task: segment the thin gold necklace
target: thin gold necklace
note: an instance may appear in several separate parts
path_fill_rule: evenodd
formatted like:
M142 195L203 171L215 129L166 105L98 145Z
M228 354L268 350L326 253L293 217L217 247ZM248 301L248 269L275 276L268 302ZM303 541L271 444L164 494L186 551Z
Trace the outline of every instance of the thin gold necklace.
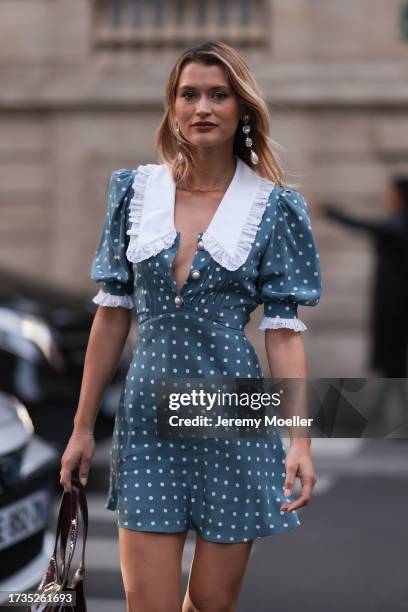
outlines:
M216 192L220 190L220 186L215 189L208 190L200 189L188 189L180 188L187 191L190 193L197 193L195 192L207 193ZM228 182L227 183L223 183L223 187L227 188L228 186L231 182L235 173L235 168Z

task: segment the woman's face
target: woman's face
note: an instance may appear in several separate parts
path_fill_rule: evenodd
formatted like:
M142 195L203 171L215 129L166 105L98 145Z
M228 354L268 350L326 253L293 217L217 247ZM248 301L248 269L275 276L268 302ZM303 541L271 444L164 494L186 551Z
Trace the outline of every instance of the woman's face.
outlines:
M238 101L229 84L223 68L217 64L209 66L197 62L193 62L186 65L181 72L176 93L175 110L175 115L179 122L180 132L190 143L198 147L210 147L219 146L231 141L231 149L238 123L243 114ZM213 125L207 127L200 127L196 122L209 122Z

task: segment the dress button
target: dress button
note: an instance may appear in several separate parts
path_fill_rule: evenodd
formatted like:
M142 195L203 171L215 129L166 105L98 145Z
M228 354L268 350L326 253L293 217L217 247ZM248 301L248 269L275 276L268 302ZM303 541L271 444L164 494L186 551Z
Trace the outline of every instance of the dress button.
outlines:
M199 270L193 270L191 274L192 279L197 280L200 278L201 274Z
M180 307L183 303L183 298L181 296L177 295L175 298L175 303L177 307Z
M204 244L202 240L199 240L197 244L197 249L199 250L203 250L204 248Z

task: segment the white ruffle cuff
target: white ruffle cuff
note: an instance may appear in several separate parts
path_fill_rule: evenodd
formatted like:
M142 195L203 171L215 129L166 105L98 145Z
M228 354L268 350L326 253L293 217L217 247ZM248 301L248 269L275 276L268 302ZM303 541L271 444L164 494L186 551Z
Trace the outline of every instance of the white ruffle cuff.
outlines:
M92 300L95 303L101 306L114 307L122 307L130 309L134 308L134 303L132 295L114 295L106 292L101 289L98 293Z
M274 329L278 329L283 328L290 329L297 332L302 332L307 330L306 326L300 319L296 318L282 318L278 316L274 317L266 317L264 316L258 328L260 330Z

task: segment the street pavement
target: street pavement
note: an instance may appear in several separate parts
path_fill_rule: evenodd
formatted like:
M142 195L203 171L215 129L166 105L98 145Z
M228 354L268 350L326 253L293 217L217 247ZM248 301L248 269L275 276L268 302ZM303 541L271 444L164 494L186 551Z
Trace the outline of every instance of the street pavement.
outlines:
M408 440L348 439L313 439L312 446L318 481L310 504L299 511L302 527L284 534L278 534L256 540L253 547L237 611L282 612L408 612L407 552L408 548ZM99 444L92 465L87 491L90 521L86 557L86 583L89 612L126 612L125 596L120 572L118 541L115 513L104 508L107 490L109 441ZM195 534L189 531L183 558L183 584L185 588L194 550ZM58 510L59 499L54 503L54 521Z

